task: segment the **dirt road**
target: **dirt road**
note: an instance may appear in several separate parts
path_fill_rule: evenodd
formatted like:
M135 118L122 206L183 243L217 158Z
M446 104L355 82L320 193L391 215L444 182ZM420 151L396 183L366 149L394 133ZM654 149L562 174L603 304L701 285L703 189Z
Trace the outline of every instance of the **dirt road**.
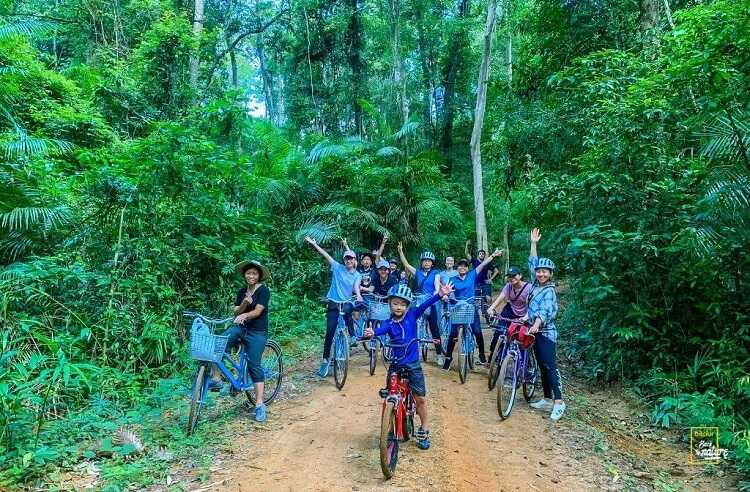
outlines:
M487 390L485 371L472 373L466 385L461 385L455 370L445 373L430 362L424 364L432 431L432 448L426 451L419 450L412 441L403 445L396 474L390 481L384 481L379 467L378 440L381 402L377 393L384 383L385 368L379 364L375 376L369 376L363 351L359 349L352 359L348 378L342 391L336 390L331 377L325 380L315 380L310 391L270 407L268 423L254 424L232 449L232 475L217 483L219 490L237 491L282 490L350 491L355 490L503 490L598 490L610 488L608 476L603 476L596 457L584 457L584 461L555 430L545 413L530 409L520 396L511 418L503 423L496 413L495 393Z

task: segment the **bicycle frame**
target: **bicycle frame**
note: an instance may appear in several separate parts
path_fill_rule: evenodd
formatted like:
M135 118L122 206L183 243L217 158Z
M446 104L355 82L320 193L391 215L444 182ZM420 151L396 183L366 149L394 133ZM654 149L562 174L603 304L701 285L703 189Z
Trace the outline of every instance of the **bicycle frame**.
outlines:
M232 386L235 391L245 391L252 388L254 383L252 381L247 383L247 358L244 347L243 345L239 352L240 356L239 365L226 353L221 362L214 363L226 379ZM238 379L235 379L230 371L223 362L224 360L228 360L233 369L235 369L240 376Z
M387 397L383 399L381 411L381 418L384 413L388 402L393 402L396 410L395 433L398 440L404 441L404 424L407 413L414 413L414 409L407 409L406 402L411 393L408 384L408 380L400 378L397 372L393 372L390 377Z

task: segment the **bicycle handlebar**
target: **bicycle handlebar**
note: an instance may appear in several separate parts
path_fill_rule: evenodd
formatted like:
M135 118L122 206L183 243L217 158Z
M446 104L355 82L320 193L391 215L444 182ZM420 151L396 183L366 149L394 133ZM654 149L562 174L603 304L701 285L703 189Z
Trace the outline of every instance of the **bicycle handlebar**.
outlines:
M222 324L230 322L234 320L234 317L230 317L223 319L215 319L209 318L197 312L187 310L182 313L184 317L199 318L208 324Z

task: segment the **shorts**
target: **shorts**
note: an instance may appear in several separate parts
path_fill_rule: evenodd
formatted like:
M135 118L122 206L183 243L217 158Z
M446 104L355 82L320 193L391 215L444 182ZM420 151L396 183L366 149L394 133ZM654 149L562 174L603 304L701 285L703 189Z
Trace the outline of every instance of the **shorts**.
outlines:
M488 283L484 284L480 284L479 288L483 296L490 297L492 296L492 285Z
M386 378L386 389L389 385L390 375L398 370L399 367L404 367L408 372L408 382L410 390L413 394L423 397L426 396L426 386L423 371L419 362L403 366L392 364L389 366Z

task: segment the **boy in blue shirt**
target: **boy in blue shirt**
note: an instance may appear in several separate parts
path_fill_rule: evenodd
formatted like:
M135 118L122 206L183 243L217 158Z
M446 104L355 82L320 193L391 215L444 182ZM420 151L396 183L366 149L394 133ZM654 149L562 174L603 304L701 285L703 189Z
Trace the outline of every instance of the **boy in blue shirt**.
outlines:
M409 387L414 397L417 413L420 419L420 426L415 435L418 447L427 450L430 446L428 417L426 405L426 388L423 371L420 364L417 325L417 320L425 311L442 297L450 295L454 288L449 284L440 288L439 292L433 295L426 301L418 306L413 306L413 296L410 288L402 283L393 287L389 293L389 304L391 311L391 319L384 321L375 331L369 326L365 331L365 337L389 335L393 348L392 361L386 379L387 386L391 374L402 368L407 369Z

